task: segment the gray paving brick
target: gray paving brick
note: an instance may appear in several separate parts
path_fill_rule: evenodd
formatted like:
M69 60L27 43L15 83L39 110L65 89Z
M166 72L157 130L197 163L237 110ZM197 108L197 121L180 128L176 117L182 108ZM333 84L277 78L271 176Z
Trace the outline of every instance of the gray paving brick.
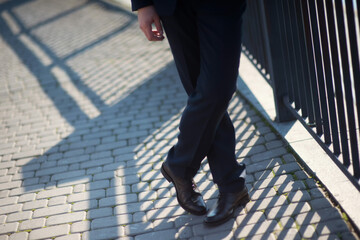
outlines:
M258 189L267 188L280 185L280 186L284 184L285 183L293 181L293 179L291 175L281 175L270 179L266 179L258 181L255 182L253 187L255 188L253 189Z
M249 202L246 206L247 211L250 212L263 210L277 206L282 206L286 208L287 202L286 198L283 196L273 196L275 197L260 199L262 200L253 201Z
M145 212L137 212L133 214L133 220L134 224L136 222L144 222L148 221L146 217L146 216Z
M23 231L24 230L34 229L41 228L45 226L46 219L44 218L35 218L37 219L32 219L24 221L20 223L19 230Z
M60 225L48 227L46 228L36 229L30 232L29 239L43 239L55 237L59 236L66 235L69 233L70 229L70 225L66 224L62 225Z
M33 216L34 218L48 216L60 214L65 213L69 213L71 209L71 205L69 204L65 204L67 205L60 205L44 208L36 209L33 214Z
M316 198L318 199L314 199L309 202L309 203L312 208L312 209L317 210L325 208L331 208L332 206L332 205L329 201L328 199L324 198Z
M97 189L99 190L88 191L79 193L70 194L68 197L68 202L75 202L87 200L94 199L101 199L105 197L105 190L101 189Z
M27 193L29 194L25 194L21 195L18 199L18 202L21 203L25 202L34 201L36 197L36 194L34 193Z
M59 197L54 197L50 199L49 198L48 206L53 206L58 205L65 204L67 200L67 197L65 196L57 196Z
M24 212L19 212L10 214L7 216L7 220L5 221L9 222L12 222L28 220L32 217L32 211L22 211Z
M0 227L0 234L16 233L15 232L17 231L19 223L17 222L13 222L15 223L9 223L1 224Z
M91 225L91 229L107 228L108 227L119 226L131 223L132 221L132 215L130 214L124 214L120 215L112 216L109 217L99 218L92 220Z
M16 205L12 205L4 206L0 207L0 215L5 214L7 214L17 212L21 210L23 206L22 204L14 204Z
M153 228L153 224L150 222L145 222L143 223L138 223L126 225L124 228L125 230L125 235L130 236L132 236L149 232L151 232Z
M236 222L238 225L239 226L243 226L249 224L253 224L265 221L266 219L266 218L263 212L252 212L250 213L244 214L240 214L240 215L236 217Z
M87 212L87 214L86 218L89 219L95 219L99 218L112 216L114 213L113 208L109 207L105 207L105 208L92 209Z
M279 194L282 194L291 192L295 192L301 190L305 190L306 188L305 184L301 181L289 181L285 182L281 185L276 186L276 188Z
M112 155L111 151L102 151L100 152L96 152L90 155L90 158L93 159L101 159L111 157Z
M280 226L278 225L276 221L267 220L265 221L253 224L249 224L237 229L234 234L234 235L237 239L251 237L249 236L260 234L270 233L277 230L280 230Z
M106 190L106 196L109 197L119 195L127 194L131 192L130 187L131 186L126 185L124 186L119 186L108 188Z
M273 159L266 161L259 162L250 164L248 164L246 169L247 171L247 173L252 173L262 171L266 169L272 170L273 167L278 166L283 164L282 160L279 158L273 158Z
M94 174L93 180L95 181L99 180L110 179L114 178L114 173L115 175L114 171L109 171L105 172L101 172L96 174Z
M80 222L76 222L71 225L71 233L82 233L90 230L90 225L91 225L90 223L92 222L88 221L82 221Z
M234 238L234 236L233 232L225 231L221 232L221 231L220 229L218 233L211 234L204 236L204 240L216 240L220 239L225 240L233 240Z
M60 214L58 215L49 217L46 222L46 226L48 226L60 224L69 223L85 220L86 214L85 212L76 212L72 213Z
M203 223L195 225L191 228L193 228L193 232L195 236L203 236L215 233L217 233L220 231L231 231L231 230L235 225L235 221L232 219L230 219L230 220L223 224L222 225L210 228L203 224Z
M87 183L91 181L91 176L85 175L83 176L79 176L71 178L69 178L57 181L57 187L60 188L71 186L73 186L79 184Z
M82 192L85 191L85 184L76 184L73 188L73 192L76 193Z
M295 221L292 217L283 217L279 219L279 223L283 229L295 228L297 227Z
M80 156L84 154L84 149L77 149L73 150L67 151L64 153L64 157L66 158L69 157L73 157Z
M14 159L18 159L30 157L35 157L41 155L43 151L41 150L43 149L35 149L33 150L23 152L22 150L22 152L14 153L12 157Z
M99 166L102 166L110 163L114 163L112 162L114 161L112 157L105 157L107 158L97 159L89 161L82 162L80 165L80 168L83 169Z
M85 170L77 170L73 171L68 171L64 173L59 173L55 174L51 177L51 181L55 181L65 179L67 179L80 176L84 176L85 174Z
M38 200L29 202L25 202L23 206L23 210L30 210L34 209L43 208L47 206L47 204L48 200L46 199L41 199L43 200Z
M114 239L119 239L119 238L124 236L124 228L122 227L120 227L116 226L118 227L113 227L107 228L97 229L86 232L85 231L82 235L82 239L84 240L89 239L101 240Z
M0 215L0 224L4 224L6 221L7 215Z
M93 209L98 207L98 200L93 199L91 200L87 200L76 202L72 205L72 210L75 211L79 211Z
M3 190L1 191L0 189L0 198L5 198L9 196L10 194L10 190Z
M277 194L274 188L270 187L271 188L263 188L259 190L256 190L254 189L249 192L250 197L252 200L256 200L270 197L274 197Z
M26 232L21 232L12 234L9 236L9 240L26 240L28 239L28 235L30 235Z
M308 203L300 202L298 203L291 203L285 207L281 206L279 206L269 209L266 210L265 213L267 217L267 219L273 219L278 218L284 216L293 216L301 213L308 212L311 210L310 206Z
M68 235L55 238L55 240L80 240L81 238L81 234L70 234Z
M18 201L19 197L7 197L9 198L2 199L0 202L0 206L10 205L12 204L16 204Z
M126 203L136 202L137 200L137 195L135 194L128 194L126 195L121 195L110 197L100 199L99 204L100 207L110 207L121 204Z
M301 240L301 236L299 232L298 233L297 229L287 229L287 230L279 232L275 232L275 233L277 237L277 239L288 239Z
M176 206L172 207L167 207L159 209L154 209L147 212L146 215L148 220L152 220L166 218L182 215L185 213L185 209L184 211L180 206Z
M59 167L55 167L44 169L43 169L36 171L36 176L42 176L56 174L61 172L65 172L64 173L68 170L68 166L57 166Z
M299 230L298 230L302 237L307 239L316 238L317 236L317 234L316 234L314 226L310 225L304 225L300 226Z
M142 234L135 236L135 240L140 240L157 239L175 239L175 236L177 232L176 229L169 229L167 230L159 231Z
M114 213L117 214L134 213L134 212L145 211L150 210L154 208L154 205L152 201L146 201L142 202L128 203L120 205L119 205L114 208Z
M263 160L268 160L274 158L279 157L287 153L287 150L283 147L279 147L281 148L277 148L270 150L272 151L268 151L261 153L256 154L252 156L251 157L251 161L255 163L258 162L265 161Z
M175 221L176 217L174 218L170 218L157 220L153 221L153 229L154 231L158 231L167 229L171 229L175 227Z
M290 192L288 195L288 197L289 201L294 202L306 201L307 202L311 200L310 194L308 192L303 190L298 190L300 191Z
M59 166L72 164L84 162L90 160L90 155L88 154L83 154L83 155L72 157L68 157L64 158L62 156L57 162L57 163Z
M71 194L72 192L72 187L66 187L62 188L58 188L49 190L40 191L37 195L37 199L41 199L53 197L58 196Z
M12 177L11 175L6 175L8 176L4 176L0 177L0 183L9 182L11 181Z
M0 190L4 190L18 188L21 186L22 182L23 181L10 181L12 182L1 183L0 186Z

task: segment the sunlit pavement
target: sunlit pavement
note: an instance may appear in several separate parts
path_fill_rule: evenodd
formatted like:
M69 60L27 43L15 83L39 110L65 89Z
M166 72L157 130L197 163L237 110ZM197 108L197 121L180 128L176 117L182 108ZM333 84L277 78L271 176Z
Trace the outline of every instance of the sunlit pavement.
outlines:
M180 84L167 42L148 43L138 28L136 16L114 5L102 1L46 0L20 0L14 1L0 0L0 200L0 239L207 239L357 239L346 219L332 204L315 181L305 173L285 144L243 99L235 95L228 109L236 127L237 144L236 151L239 161L247 164L247 183L252 199L244 209L239 209L231 220L221 226L210 228L203 226L203 218L187 214L177 203L174 188L162 176L159 170L168 150L176 141L179 120L186 101L186 95ZM210 207L216 201L217 193L206 160L195 179Z

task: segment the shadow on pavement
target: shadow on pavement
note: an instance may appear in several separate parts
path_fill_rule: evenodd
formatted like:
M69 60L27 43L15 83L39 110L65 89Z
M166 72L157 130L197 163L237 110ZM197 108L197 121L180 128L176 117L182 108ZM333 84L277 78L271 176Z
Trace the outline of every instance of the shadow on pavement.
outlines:
M325 198L312 179L307 177L280 141L254 112L236 95L228 108L237 132L237 157L248 165L248 183L252 200L244 209L239 209L232 220L216 228L207 228L202 225L203 218L186 214L178 205L173 187L161 176L159 169L168 149L176 142L177 127L182 109L185 105L186 97L178 80L168 47L164 43L152 44L146 42L139 34L134 16L119 8L102 1L21 1L6 1L0 4L1 13L0 24L2 38L29 71L28 89L9 84L6 88L16 91L24 91L28 100L40 110L41 118L35 118L41 130L29 128L25 134L31 139L35 139L29 149L13 155L22 177L21 188L11 189L12 196L36 193L36 201L24 203L22 211L31 211L32 219L43 219L43 225L31 229L20 226L19 231L29 231L32 238L52 237L69 234L82 234L82 239L114 239L125 235L137 239L184 239L200 236L215 239L246 238L254 235L261 239L315 238L322 235L347 233L348 229L338 213ZM218 192L212 183L210 172L205 160L196 180L210 207L214 202ZM58 226L57 233L45 233L45 220L47 227Z

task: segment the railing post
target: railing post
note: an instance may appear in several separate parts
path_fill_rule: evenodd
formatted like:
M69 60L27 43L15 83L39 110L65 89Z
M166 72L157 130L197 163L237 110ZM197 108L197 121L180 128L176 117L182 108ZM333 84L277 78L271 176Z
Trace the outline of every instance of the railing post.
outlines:
M264 34L265 49L268 63L269 71L273 89L275 105L276 109L276 121L281 122L290 121L296 119L284 103L284 99L288 96L287 82L286 84L287 79L284 68L284 56L282 46L283 39L281 37L279 14L278 8L280 5L279 0L260 0L259 5L262 24L262 30Z

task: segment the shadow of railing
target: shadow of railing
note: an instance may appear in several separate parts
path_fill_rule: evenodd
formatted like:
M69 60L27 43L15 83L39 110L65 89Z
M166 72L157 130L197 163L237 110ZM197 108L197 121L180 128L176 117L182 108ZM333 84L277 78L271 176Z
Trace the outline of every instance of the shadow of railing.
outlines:
M233 219L225 224L214 228L207 228L202 224L203 218L187 214L178 205L174 189L162 176L159 170L165 154L176 141L178 123L186 98L178 80L167 46L163 44L152 45L135 37L140 31L134 27L135 17L125 11L101 1L70 1L65 4L60 1L44 2L25 0L3 2L0 6L1 12L0 25L2 38L21 61L37 82L48 103L44 111L53 107L57 113L44 113L51 126L32 136L39 139L43 136L54 135L56 140L50 138L35 147L37 151L12 156L22 175L22 184L15 194L36 193L37 206L25 210L32 210L32 219L46 219L46 226L63 226L73 234L81 233L84 239L113 239L123 236L133 237L146 233L149 240L166 229L169 239L217 234L218 238L243 238L255 235L264 240L275 235L280 239L285 239L296 231L295 236L299 231L302 237L314 237L315 229L309 230L312 224L319 224L316 231L342 232L345 228L327 224L326 220L339 218L337 210L311 210L308 202L323 196L306 184L308 178L301 175L302 170L292 161L285 158L289 154L282 148L283 143L273 146L275 154L270 153L271 146L267 145L271 133L254 111L247 107L242 99L236 96L229 105L229 113L234 122L237 139L236 152L239 160L247 164L249 175L247 181L252 200L245 209L238 209ZM210 207L215 202L216 192L206 159L195 179ZM35 228L30 233L35 239L39 229ZM284 164L293 164L292 168L284 168ZM27 232L32 229L20 229ZM60 126L53 124L60 121Z

